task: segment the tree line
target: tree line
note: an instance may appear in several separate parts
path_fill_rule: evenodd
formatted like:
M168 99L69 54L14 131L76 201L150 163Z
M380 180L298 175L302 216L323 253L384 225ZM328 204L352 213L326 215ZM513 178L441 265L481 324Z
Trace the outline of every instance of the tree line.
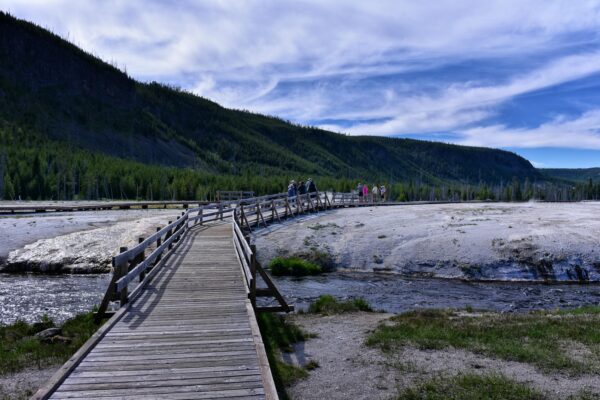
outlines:
M145 164L80 149L61 142L54 141L20 128L1 126L0 131L0 197L5 200L97 200L101 199L132 200L213 200L218 190L253 190L257 195L284 192L290 179L304 180L308 177L293 173L277 174L260 166L246 168L237 174L217 174L193 168L179 168ZM402 201L461 201L480 200L503 201L524 201L532 199L552 201L600 200L600 182L572 183L561 181L534 182L515 178L509 182L492 185L481 182L474 184L455 183L449 182L433 185L417 181L391 182L382 179L371 182L388 186L389 200ZM339 192L348 192L355 189L358 179L323 176L312 176L320 190L331 190Z

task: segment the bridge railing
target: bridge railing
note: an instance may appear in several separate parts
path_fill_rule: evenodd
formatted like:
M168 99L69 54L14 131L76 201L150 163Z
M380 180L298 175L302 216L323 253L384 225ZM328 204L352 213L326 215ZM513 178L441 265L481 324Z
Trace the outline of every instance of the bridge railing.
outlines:
M165 227L157 228L157 232L147 238L139 238L138 244L130 249L121 246L119 255L114 256L112 261L113 269L113 276L98 310L97 319L105 315L111 301L119 301L122 306L137 296L145 285L156 273L164 263L167 255L172 251L174 247L188 231L190 227L208 222L232 217L234 209L228 205L212 204L195 208L189 209L181 214L175 221L169 221ZM139 282L129 294L129 287L137 278ZM146 255L148 248L153 248L150 254Z
M272 312L279 311L290 312L294 310L294 307L288 304L268 275L257 260L256 255L256 247L248 243L249 237L245 236L236 219L232 221L233 238L234 246L243 271L247 286L248 296L254 309L258 311L267 311ZM276 299L280 306L257 306L257 297L272 297ZM257 274L261 277L266 286L265 288L257 288Z
M158 271L174 247L188 231L193 226L216 220L233 219L234 245L243 270L250 297L256 307L256 296L273 296L280 302L280 310L289 311L294 308L287 304L256 259L256 249L248 243L248 237L244 235L244 231L251 232L253 228L266 227L268 223L279 222L284 219L307 213L312 213L337 207L355 206L373 204L366 198L361 200L355 193L336 193L314 192L289 197L287 193L283 193L210 204L188 209L174 221L169 221L165 227L157 228L157 232L147 238L139 238L138 245L131 248L122 247L119 254L113 257L113 276L97 313L97 318L101 318L106 312L111 301L119 301L121 306L138 296L144 286ZM267 285L267 288L256 288L257 273ZM137 278L139 282L129 294L129 287ZM153 249L147 254L148 249Z

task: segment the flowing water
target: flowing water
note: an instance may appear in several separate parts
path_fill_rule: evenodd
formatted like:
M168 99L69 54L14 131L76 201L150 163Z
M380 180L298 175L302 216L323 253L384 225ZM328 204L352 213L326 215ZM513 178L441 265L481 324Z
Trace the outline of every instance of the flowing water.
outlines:
M585 305L598 305L600 301L600 284L553 284L505 282L501 283L489 282L472 282L427 278L419 279L407 278L391 274L361 273L334 273L302 278L282 277L274 277L275 284L288 301L299 309L306 309L310 303L323 294L329 294L339 299L362 297L375 309L395 313L421 308L463 308L468 307L505 312L520 312L541 309L570 308Z
M31 274L0 274L0 324L9 324L19 320L30 322L37 322L43 315L47 315L55 321L59 323L79 313L90 311L95 305L99 304L108 286L112 274L84 275L53 275Z
M274 277L274 281L281 292L297 309L304 309L322 294L329 294L341 299L364 297L374 309L395 313L421 308L463 308L467 307L505 312L521 312L539 309L551 309L600 304L600 285L471 282L435 279L410 279L390 274L364 273L332 273L319 276L302 278ZM0 324L10 324L20 319L29 322L38 321L44 314L59 323L79 313L89 311L101 301L110 279L111 274L87 275L0 274Z

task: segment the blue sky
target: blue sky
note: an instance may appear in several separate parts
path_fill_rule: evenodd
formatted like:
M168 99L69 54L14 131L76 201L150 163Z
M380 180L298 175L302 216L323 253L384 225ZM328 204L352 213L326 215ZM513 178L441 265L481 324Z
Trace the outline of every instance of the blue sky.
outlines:
M245 109L353 135L386 135L510 149L542 167L600 167L600 1L501 0L403 1L285 1L277 0L215 1L5 0L0 7L16 16L37 23L125 70L140 81L154 80L176 85L232 108Z

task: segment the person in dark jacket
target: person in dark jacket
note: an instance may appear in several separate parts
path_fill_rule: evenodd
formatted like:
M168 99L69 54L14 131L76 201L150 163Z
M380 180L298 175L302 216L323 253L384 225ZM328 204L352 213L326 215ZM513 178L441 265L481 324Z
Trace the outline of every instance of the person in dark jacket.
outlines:
M312 179L313 178L308 178L307 183L306 181L306 186L308 193L316 193L317 191L316 185Z
M304 181L300 181L298 187L298 195L302 195L307 193L306 186L305 182Z

